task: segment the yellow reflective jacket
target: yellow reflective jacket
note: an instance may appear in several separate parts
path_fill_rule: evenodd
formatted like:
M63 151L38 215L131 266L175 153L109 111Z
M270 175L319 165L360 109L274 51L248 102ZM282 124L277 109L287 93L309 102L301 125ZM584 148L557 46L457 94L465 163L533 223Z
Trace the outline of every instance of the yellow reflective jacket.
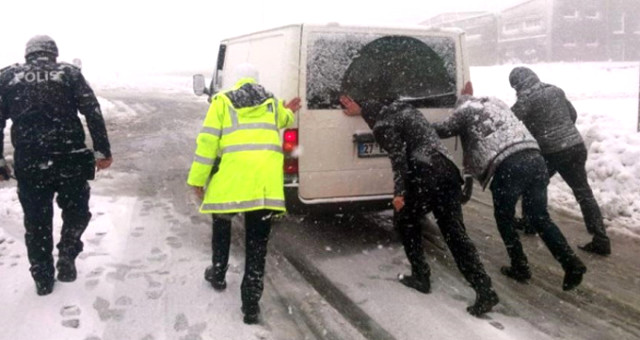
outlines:
M290 126L294 120L293 112L285 107L283 101L277 99L251 78L244 78L239 80L231 90L219 93L213 97L201 131L198 136L195 157L190 170L187 183L192 186L205 187L205 193L200 212L218 214L267 209L285 212L282 144L279 129ZM221 157L219 169L212 174L213 167L216 157Z

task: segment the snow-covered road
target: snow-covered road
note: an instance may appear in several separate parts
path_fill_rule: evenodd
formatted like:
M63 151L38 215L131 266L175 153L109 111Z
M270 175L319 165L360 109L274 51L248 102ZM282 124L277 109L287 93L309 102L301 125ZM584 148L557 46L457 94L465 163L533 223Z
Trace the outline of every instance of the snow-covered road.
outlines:
M640 145L638 134L628 131L632 91L628 89L633 75L622 76L615 72L632 72L623 67L604 69L596 64L594 72L609 73L623 85L611 91L622 95L601 95L592 88L579 88L579 81L562 84L583 114L578 122L589 143L593 186L603 205L612 237L614 254L606 259L578 252L590 269L582 286L573 292L561 292L562 271L536 236L522 238L535 276L530 285L520 285L503 278L497 270L508 260L497 234L488 195L476 187L473 201L465 207L465 221L500 296L501 304L484 319L471 318L463 308L473 302L473 293L456 270L436 231L429 231L429 258L433 271L433 294L420 295L397 283L395 275L408 269L402 248L392 234L388 214L360 216L332 216L319 220L294 216L279 221L273 232L263 299L263 322L257 326L246 326L241 321L239 287L243 270L242 227L234 225L231 266L228 276L229 287L223 294L214 292L201 277L210 260L210 219L197 213L195 201L184 183L194 147L194 139L208 104L189 93L190 79L152 81L149 91L136 90L136 83L112 84L99 90L113 147L114 166L98 175L92 186L92 221L83 238L86 247L78 261L79 279L72 283L57 282L53 294L38 298L29 274L23 237L22 214L13 182L0 184L0 299L5 307L0 309L0 339L142 340L193 339L440 339L444 338L501 339L640 339L640 298L636 292L640 282L638 251L639 185L640 159L611 149L611 145L624 142L620 150L634 152ZM571 196L557 178L549 190L555 218L574 248L589 239ZM506 67L471 70L477 94L494 94L509 102L513 90L504 87ZM540 65L541 77L563 68L570 77L585 72L584 66ZM625 117L607 120L604 109L613 107ZM56 241L60 226L59 211L56 211ZM10 153L9 140L5 138L5 152Z

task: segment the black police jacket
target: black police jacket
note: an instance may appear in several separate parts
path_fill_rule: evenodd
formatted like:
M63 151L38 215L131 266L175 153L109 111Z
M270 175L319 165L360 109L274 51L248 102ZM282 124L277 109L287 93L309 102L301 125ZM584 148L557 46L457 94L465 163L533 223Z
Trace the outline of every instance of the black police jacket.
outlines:
M78 112L85 116L88 128L93 141L93 149L106 157L111 157L110 146L104 120L96 96L77 67L66 63L58 63L53 59L40 57L28 59L26 63L13 65L0 71L0 159L3 155L3 130L8 119L12 119L11 138L15 150L14 161L17 174L49 159L52 155L73 154L86 148L85 141L85 133Z

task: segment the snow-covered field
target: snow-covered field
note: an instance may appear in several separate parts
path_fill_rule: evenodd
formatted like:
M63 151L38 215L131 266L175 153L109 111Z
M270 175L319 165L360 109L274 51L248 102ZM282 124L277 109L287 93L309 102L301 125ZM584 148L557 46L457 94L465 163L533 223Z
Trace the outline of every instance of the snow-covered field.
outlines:
M143 92L156 92L164 94L190 94L193 98L192 81L192 77L189 73L168 75L158 74L132 74L110 73L103 73L91 74L89 71L85 76L97 92L103 91L122 90L132 93ZM208 78L211 75L205 74Z
M623 233L640 239L640 135L637 131L638 123L638 94L640 74L638 63L559 63L527 65L540 76L541 81L559 86L563 89L578 111L577 125L584 139L588 149L587 171L592 188L599 203L609 231ZM515 91L509 87L508 74L516 65L503 65L491 67L476 67L471 69L471 77L476 95L496 96L511 105L515 102ZM558 175L552 178L549 193L550 206L581 218L580 209L570 189Z

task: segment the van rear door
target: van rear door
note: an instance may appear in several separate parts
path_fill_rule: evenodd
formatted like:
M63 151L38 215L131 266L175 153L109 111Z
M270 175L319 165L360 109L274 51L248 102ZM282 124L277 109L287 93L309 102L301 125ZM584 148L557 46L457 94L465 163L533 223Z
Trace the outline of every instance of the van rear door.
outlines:
M452 112L457 94L468 77L468 70L463 64L460 33L415 29L379 29L332 26L313 26L305 25L302 32L301 53L301 97L308 107L298 116L299 140L299 198L307 204L356 200L378 199L390 196L394 190L389 159L374 142L369 128L361 117L349 117L343 114L339 102L339 96L349 82L344 80L346 71L354 79L365 77L369 69L375 78L377 62L367 64L366 60L378 58L385 52L392 56L395 48L401 54L412 74L419 73L424 74L426 84L421 84L423 95L418 92L410 93L412 103L422 111L430 121L440 121ZM424 47L407 52L402 41L419 40ZM434 53L439 57L426 60L424 53ZM390 86L401 87L407 84L391 81ZM454 154L454 145L451 141L447 147ZM439 78L429 78L428 74L439 73ZM353 64L360 62L359 69ZM373 89L371 95L376 96Z

